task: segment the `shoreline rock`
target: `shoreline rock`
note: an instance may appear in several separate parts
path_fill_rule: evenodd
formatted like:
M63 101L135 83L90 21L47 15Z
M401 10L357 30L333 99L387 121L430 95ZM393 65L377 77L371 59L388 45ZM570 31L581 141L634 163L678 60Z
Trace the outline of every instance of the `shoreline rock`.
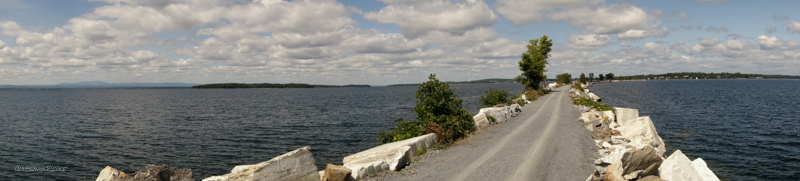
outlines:
M110 166L106 166L100 173L95 181L138 181L142 180L153 181L195 181L193 173L191 169L181 169L174 167L170 167L166 165L151 165L153 164L147 166L143 169L132 174L128 175L121 171L115 169Z
M320 178L317 168L309 146L306 146L301 148L284 154L267 161L251 165L240 165L233 168L230 173L223 175L209 177L202 180L204 181L228 181L251 180L297 180L306 181L319 180Z
M576 106L578 109L579 119L590 132L598 148L597 153L600 157L595 162L596 168L595 172L586 181L613 180L668 180L672 181L681 180L716 181L719 180L700 157L692 162L679 150L665 159L666 150L664 142L659 135L649 115L640 117L637 109L615 107L612 111L599 111L590 107ZM570 90L570 94L573 98L582 97L591 99L596 102L602 100L584 86L584 91L580 91L574 88Z

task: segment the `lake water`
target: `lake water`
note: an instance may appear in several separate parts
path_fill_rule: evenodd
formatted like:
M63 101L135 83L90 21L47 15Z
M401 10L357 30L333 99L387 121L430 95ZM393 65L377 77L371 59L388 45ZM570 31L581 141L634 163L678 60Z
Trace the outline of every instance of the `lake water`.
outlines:
M227 173L236 165L255 164L304 146L310 146L320 171L328 163L340 164L345 156L376 146L372 140L378 132L392 129L396 118L414 119L416 86L401 87L289 89L215 89L197 90L193 89L51 90L0 90L0 161L0 180L94 180L100 171L107 165L128 173L136 172L149 164L167 164L172 167L191 168L197 180ZM487 88L502 88L514 93L523 91L521 84L475 84L471 85L450 85L471 113L475 114L480 106L479 98ZM24 167L49 168L48 171L24 171Z
M712 171L722 179L743 180L800 180L800 80L672 80L668 81L654 81L607 83L596 84L590 89L601 97L606 105L639 109L640 116L650 116L666 145L668 155L678 148L691 158L701 157L707 162Z

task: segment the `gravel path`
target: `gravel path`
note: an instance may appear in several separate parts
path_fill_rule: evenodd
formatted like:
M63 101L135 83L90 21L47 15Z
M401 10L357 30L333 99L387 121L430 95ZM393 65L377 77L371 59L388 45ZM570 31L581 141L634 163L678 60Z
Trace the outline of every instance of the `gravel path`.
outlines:
M593 162L596 158L596 147L588 131L577 121L578 117L576 108L572 105L568 95L569 88L565 86L557 89L536 101L523 107L523 112L518 116L508 121L480 131L466 140L461 141L456 145L444 150L438 150L416 157L415 161L400 172L386 172L370 178L370 180L501 180L584 180L590 176L595 168Z

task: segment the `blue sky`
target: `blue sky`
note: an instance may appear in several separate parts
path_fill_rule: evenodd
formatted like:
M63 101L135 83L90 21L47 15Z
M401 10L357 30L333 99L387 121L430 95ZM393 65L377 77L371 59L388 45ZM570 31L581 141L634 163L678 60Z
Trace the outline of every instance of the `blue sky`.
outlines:
M376 85L421 82L434 72L440 79L457 81L490 78L512 78L520 73L516 64L528 40L546 35L555 42L547 74L549 78L561 73L614 73L618 75L677 72L731 72L800 75L800 13L796 12L800 2L790 1L683 0L679 1L531 0L383 0L379 1L349 0L345 1L317 0L284 1L278 0L103 0L81 1L7 0L0 9L0 84L50 84L85 81L130 82L176 82L199 83L232 82L299 82L319 84L371 84Z

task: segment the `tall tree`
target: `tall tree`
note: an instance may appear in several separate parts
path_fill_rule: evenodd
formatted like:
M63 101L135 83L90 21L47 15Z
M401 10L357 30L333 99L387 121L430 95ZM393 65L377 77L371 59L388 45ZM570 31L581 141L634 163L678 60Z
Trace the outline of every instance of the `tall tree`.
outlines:
M604 76L602 73L600 74L599 75L598 81L603 81L604 80Z
M614 79L614 74L613 73L609 73L605 75L605 79L610 81Z
M563 74L558 74L557 77L557 82L559 83L563 83L567 84L570 83L571 79L571 74L567 73L561 73Z
M586 84L587 80L585 75L583 74L585 73L581 73L579 77L579 81L584 84Z
M546 75L543 74L547 71L545 67L548 63L546 59L550 57L549 53L553 44L551 39L550 41L547 36L545 35L539 39L529 40L528 51L522 54L521 59L518 63L522 72L521 75L517 76L515 79L523 84L528 89L537 90L541 88L540 83L546 79Z
M595 81L594 80L593 73L589 73L588 81L591 82Z

